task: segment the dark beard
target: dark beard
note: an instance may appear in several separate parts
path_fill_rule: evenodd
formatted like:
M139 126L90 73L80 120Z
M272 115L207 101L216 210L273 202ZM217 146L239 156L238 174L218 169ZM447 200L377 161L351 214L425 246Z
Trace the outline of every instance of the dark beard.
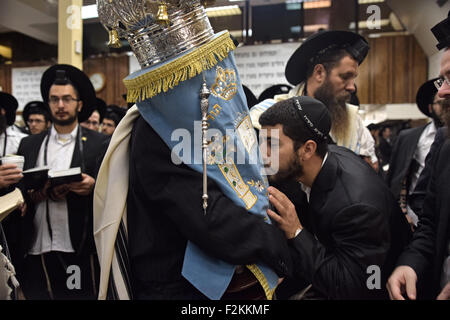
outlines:
M7 121L6 116L5 116L0 113L0 134L3 134L6 130L8 126L7 125Z
M333 94L333 88L331 83L327 79L324 84L316 90L313 97L322 102L328 109L330 113L332 122L332 132L336 139L344 139L346 136L348 128L349 117L346 105L350 98L350 94L344 97L337 99Z
M447 127L448 128L450 125L450 98L445 98L442 102L442 113L441 118L443 122ZM449 139L450 137L450 130L447 129L449 135Z
M78 111L74 116L69 118L65 120L59 120L52 116L52 120L54 124L61 126L67 126L72 124L76 121L78 116Z
M284 171L278 171L275 175L269 176L269 180L272 182L281 183L287 181L296 181L304 174L303 167L300 162L299 159L298 155L296 153L293 155L293 159L291 159L288 169Z

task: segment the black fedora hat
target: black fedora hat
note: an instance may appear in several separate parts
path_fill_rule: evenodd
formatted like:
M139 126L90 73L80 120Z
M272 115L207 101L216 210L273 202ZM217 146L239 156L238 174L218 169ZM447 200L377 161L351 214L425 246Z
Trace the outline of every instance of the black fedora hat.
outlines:
M296 85L305 80L306 80L307 67L313 63L314 58L321 56L330 49L337 49L341 48L346 50L359 64L366 58L369 48L369 46L367 42L363 37L356 33L348 31L320 31L307 38L293 54L288 61L286 66L285 73L286 78L291 85Z
M110 119L114 121L117 126L118 124L122 118L126 115L127 111L127 109L122 108L116 105L108 105L106 108L106 109L102 118L102 120L105 118Z
M67 78L76 88L80 96L79 98L83 103L82 108L78 115L78 121L82 122L88 119L96 105L96 97L94 88L89 78L84 72L73 66L64 64L58 64L47 69L44 73L41 80L41 94L44 102L48 103L50 87L52 86L57 78Z
M31 101L26 104L23 110L22 114L23 120L24 118L25 124L28 120L30 115L33 114L45 114L48 116L45 118L50 118L51 113L49 108L47 104L41 101Z
M100 123L102 122L103 118L104 115L107 108L107 106L106 102L102 99L97 97L96 100L96 104L91 113L91 115L93 111L97 110L100 116Z
M260 95L258 99L259 102L263 101L267 99L270 99L277 95L281 94L285 94L289 92L292 88L291 86L284 84L277 84L279 85L274 85L270 87L265 89Z
M5 118L6 116L7 125L10 126L14 124L16 115L16 111L18 107L18 102L16 98L10 94L5 92L0 92L0 107L4 109L6 113Z
M127 101L127 94L123 94L122 96L125 101L126 102L127 102L127 103L127 107L128 109L132 107L135 103L130 103L128 102Z
M449 11L448 17L437 24L430 30L438 41L438 43L436 46L438 50L445 48L450 46L450 13Z
M421 86L418 90L416 97L416 102L419 108L422 113L431 118L431 114L428 108L429 104L432 104L433 102L434 97L438 91L434 83L438 78L435 78L428 81L421 85Z
M256 97L253 93L247 86L243 85L243 89L246 97L247 104L249 109L258 103L258 101Z

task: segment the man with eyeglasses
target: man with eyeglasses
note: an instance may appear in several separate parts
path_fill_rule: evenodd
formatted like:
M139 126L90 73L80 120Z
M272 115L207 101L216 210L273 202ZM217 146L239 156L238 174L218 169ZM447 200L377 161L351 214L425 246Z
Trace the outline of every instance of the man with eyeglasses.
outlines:
M51 125L51 117L49 108L46 104L41 101L31 101L25 105L22 115L30 133L33 134L38 134L49 129Z
M429 172L427 179L426 193L423 203L418 225L411 242L397 261L397 267L389 278L387 285L391 299L400 300L422 298L444 300L450 300L450 199L449 195L450 185L450 140L448 134L448 128L450 120L450 15L431 29L432 32L439 42L437 46L438 50L445 49L441 59L440 72L440 77L435 83L438 90L437 95L442 101L442 117L445 127L438 130L426 161L425 169L419 179L419 184L425 171Z
M77 68L67 65L55 65L45 71L41 81L41 92L43 100L49 105L53 124L49 130L23 139L19 147L19 154L25 157L24 170L46 166L53 170L64 170L75 167L80 167L82 172L82 181L53 186L48 183L40 190L25 190L28 196L28 211L21 221L23 240L20 247L25 258L18 273L26 299L92 299L96 297L95 287L98 280L96 266L98 266L93 239L92 222L92 195L99 165L106 150L109 139L104 135L81 127L78 123L86 120L96 102L95 92L89 78ZM75 272L69 266L78 266L77 281L71 285L69 277Z
M399 202L403 212L405 213L410 224L413 229L417 226L418 218L417 213L412 210L409 203L409 198L416 186L419 177L425 165L425 159L435 138L436 132L442 125L441 117L442 109L441 105L444 100L437 95L437 89L434 83L436 79L433 79L426 82L419 88L416 98L416 102L419 109L425 116L429 117L433 120L425 125L419 127L401 131L392 150L389 170L387 176L387 183L396 198Z

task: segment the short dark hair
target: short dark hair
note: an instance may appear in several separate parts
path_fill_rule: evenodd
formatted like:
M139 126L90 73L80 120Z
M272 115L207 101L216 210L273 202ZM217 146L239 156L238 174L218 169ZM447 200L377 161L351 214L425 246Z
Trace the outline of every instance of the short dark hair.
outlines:
M112 120L115 123L116 127L119 123L121 119L120 118L115 112L109 111L103 116L103 120L106 119Z
M285 100L277 103L268 109L260 116L259 120L260 126L274 126L280 123L283 127L283 133L294 141L294 151L296 151L305 143L309 140L313 140L317 145L316 153L322 158L324 158L327 152L328 148L327 142L321 139L312 133L312 131L307 128L304 122L300 117L298 112L289 100Z
M335 48L326 51L322 54L316 56L308 66L306 74L306 79L312 76L315 66L319 64L323 65L328 75L333 68L337 66L344 57L348 56L354 59L349 52L342 48Z
M79 92L77 88L73 82L66 78L60 79L56 78L54 82L53 81L52 86L55 85L60 85L64 86L67 85L71 85L74 89L76 95L76 99L81 99Z

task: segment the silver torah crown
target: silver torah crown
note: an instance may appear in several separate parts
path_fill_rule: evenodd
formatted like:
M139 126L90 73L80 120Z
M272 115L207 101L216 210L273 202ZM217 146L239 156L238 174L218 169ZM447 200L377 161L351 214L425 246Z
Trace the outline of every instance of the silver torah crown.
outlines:
M114 41L110 40L111 45L118 47L120 38L127 39L142 68L146 68L174 57L193 48L200 46L213 38L214 33L204 8L199 0L166 0L162 2L157 0L97 0L97 7L99 19ZM161 4L165 5L169 21L161 22L158 15Z

